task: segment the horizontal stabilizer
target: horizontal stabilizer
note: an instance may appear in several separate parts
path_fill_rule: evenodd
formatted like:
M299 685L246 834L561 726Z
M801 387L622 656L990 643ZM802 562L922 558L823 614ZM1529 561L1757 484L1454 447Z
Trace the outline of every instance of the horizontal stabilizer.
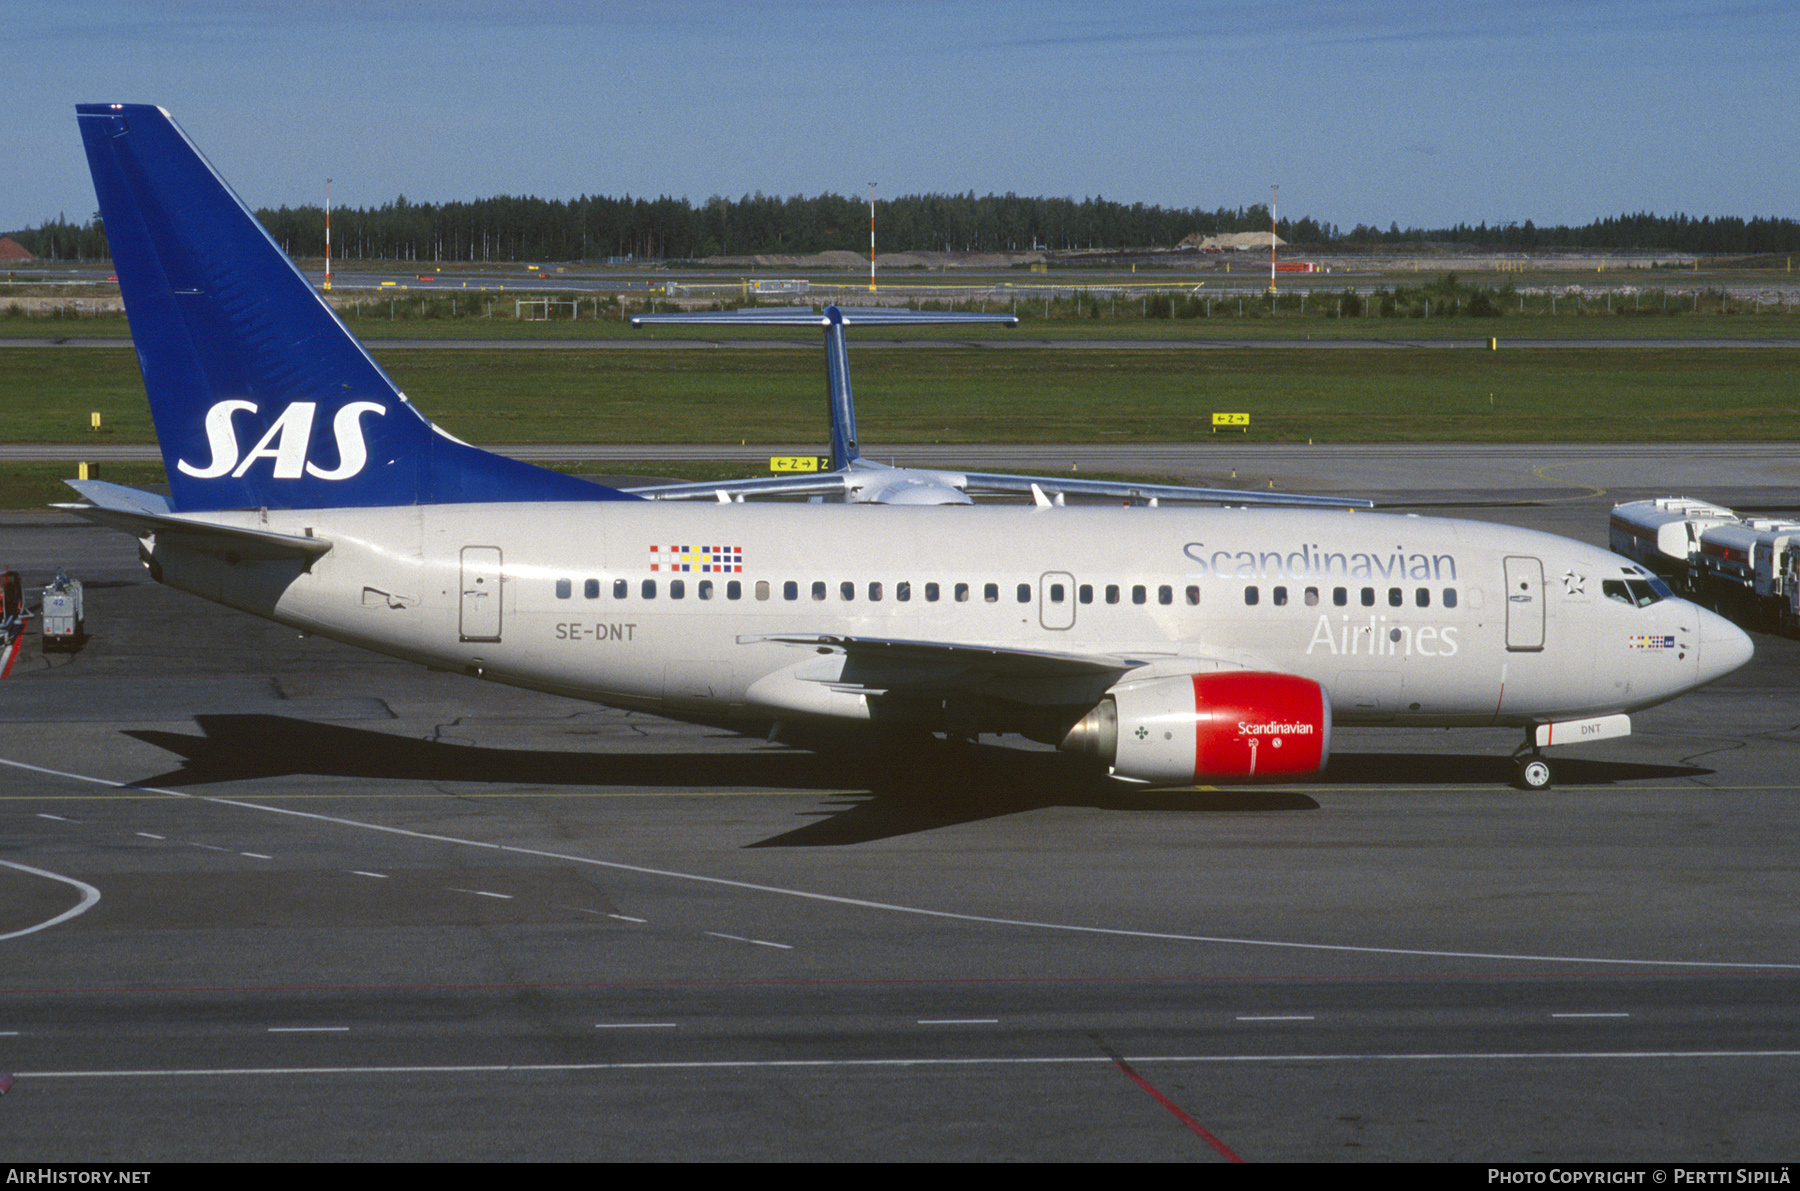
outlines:
M824 312L815 312L804 306L757 308L720 312L687 312L637 315L630 320L633 327L659 324L725 326L799 326L825 328L837 324L848 326L886 326L972 324L982 323L1015 326L1019 321L1013 314L960 312L916 311L901 307L827 307Z
M91 503L54 505L96 523L141 537L154 535L163 540L178 539L189 548L238 559L303 559L309 562L333 548L330 539L277 533L248 527L224 525L169 511L168 498L102 481L65 480Z

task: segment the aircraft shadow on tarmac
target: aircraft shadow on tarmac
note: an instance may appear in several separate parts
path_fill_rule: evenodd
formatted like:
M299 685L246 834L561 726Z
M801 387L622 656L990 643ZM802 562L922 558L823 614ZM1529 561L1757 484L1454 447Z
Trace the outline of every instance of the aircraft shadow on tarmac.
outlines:
M1307 794L1280 786L1251 786L1220 790L1141 790L1112 783L1067 756L989 746L936 744L914 750L817 753L778 748L754 752L585 753L493 748L413 739L352 727L270 715L196 715L200 736L136 729L124 734L182 757L179 768L132 784L144 787L190 787L297 775L332 776L376 781L486 783L510 785L821 791L821 806L798 813L816 820L747 847L843 846L1052 807L1175 813L1207 813L1319 809ZM1343 785L1494 785L1509 781L1512 767L1505 757L1350 753L1334 757L1322 781ZM1562 759L1557 765L1562 785L1604 785L1627 780L1705 775L1705 769Z

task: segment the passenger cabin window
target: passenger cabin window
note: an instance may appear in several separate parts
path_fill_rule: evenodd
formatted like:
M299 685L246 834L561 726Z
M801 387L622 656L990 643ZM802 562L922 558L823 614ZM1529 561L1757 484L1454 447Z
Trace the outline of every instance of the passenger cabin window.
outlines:
M1017 584L1017 602L1022 604L1029 603L1032 597L1032 589L1030 584L1024 583Z
M1244 590L1244 603L1248 606L1254 606L1258 604L1260 599L1260 595L1258 587L1254 586L1247 586Z
M1132 586L1131 596L1133 605L1144 605L1147 601L1147 590L1145 586L1140 584Z
M1093 602L1094 592L1092 584L1081 584L1078 589L1078 597L1081 604L1090 604Z
M1288 589L1284 586L1277 586L1272 589L1272 603L1277 606L1285 606L1288 601Z
M825 581L814 581L810 590L813 601L823 601L827 598L826 585Z
M883 585L879 582L869 582L867 590L868 599L872 602L879 602L883 597Z
M583 590L584 598L591 600L599 598L601 593L601 585L598 579L590 578L585 581Z
M795 581L785 581L783 585L783 598L788 601L793 601L799 599L799 584Z
M1105 602L1108 604L1118 604L1120 600L1120 589L1118 585L1114 584L1110 584L1105 586Z
M1396 607L1403 606L1404 598L1402 589L1396 587L1388 589L1388 596L1387 601L1389 606Z
M1428 588L1420 587L1415 591L1415 603L1417 607L1424 608L1429 607L1431 602L1430 597L1430 593Z
M910 582L898 582L895 588L895 597L898 602L909 602L911 598L912 586Z
M702 580L697 582L697 595L700 600L712 600L714 593L714 582L710 580Z
M727 583L726 591L728 600L739 600L742 595L742 586L741 581L733 580ZM767 599L767 587L766 582L763 586L763 598Z
M998 601L998 584L990 582L984 585L983 592L984 601L990 603L994 603Z
M925 586L925 597L928 602L938 602L940 598L940 588L938 583L934 582L928 582Z
M1376 591L1371 587L1366 587L1361 589L1360 594L1360 601L1362 606L1367 607L1374 607L1376 600Z
M572 592L572 583L570 579L564 578L560 578L555 581L555 594L557 599L567 599L571 598Z
M657 590L657 581L653 579L647 579L642 581L641 590L642 599L655 599Z
M685 597L685 580L672 580L670 584L670 598L675 599L681 599Z
M1201 600L1201 588L1197 585L1188 585L1185 590L1186 600L1187 604L1191 606L1196 606L1200 604Z
M1320 601L1320 593L1318 588L1309 586L1305 589L1304 598L1306 606L1310 607L1317 606Z
M970 589L968 583L956 583L954 590L954 597L956 602L968 602L970 594Z
M1337 587L1333 589L1333 602L1334 606L1343 607L1348 605L1348 590L1343 587Z
M842 600L847 601L852 601L856 598L855 593L855 583L852 581L844 581L840 583L840 595Z
M1048 597L1050 602L1054 604L1062 604L1065 599L1065 586L1059 583L1049 585L1048 592Z
M1457 607L1458 601L1458 594L1456 589L1452 588L1445 588L1442 592L1442 603L1445 608L1453 608Z
M614 599L619 600L625 600L628 596L628 581L621 578L614 581L612 594Z

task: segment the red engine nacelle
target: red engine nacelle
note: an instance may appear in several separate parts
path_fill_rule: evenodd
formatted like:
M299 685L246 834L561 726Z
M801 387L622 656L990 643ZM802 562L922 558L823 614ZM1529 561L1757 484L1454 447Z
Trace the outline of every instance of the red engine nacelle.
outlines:
M1225 671L1123 683L1109 690L1101 702L1068 733L1060 748L1101 758L1113 776L1150 785L1184 785L1221 780L1254 780L1318 774L1328 761L1331 716L1329 697L1318 683L1295 675L1245 671Z

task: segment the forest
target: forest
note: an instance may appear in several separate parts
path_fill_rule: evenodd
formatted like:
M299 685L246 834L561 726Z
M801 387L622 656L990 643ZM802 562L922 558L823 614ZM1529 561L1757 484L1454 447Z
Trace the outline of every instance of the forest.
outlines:
M402 196L377 208L336 208L331 212L333 257L342 260L461 261L686 261L718 256L812 253L836 249L867 253L869 206L861 199L831 193L783 198L758 193L735 199L715 196L698 205L684 199L584 196L568 201L509 195L463 202L413 203ZM914 195L875 202L879 251L995 252L1169 249L1189 236L1268 229L1269 208L1259 205L1211 210L1127 204L1096 197L1081 199L965 194ZM1431 244L1503 251L1647 250L1702 254L1757 255L1800 251L1800 221L1784 218L1700 217L1639 213L1599 219L1582 227L1537 226L1532 222L1425 229L1358 225L1349 230L1309 217L1279 219L1278 232L1289 244L1308 250L1373 251ZM107 258L104 231L97 216L81 225L62 217L6 233L40 259L77 261ZM282 248L298 259L324 256L325 213L320 206L281 207L256 213Z

